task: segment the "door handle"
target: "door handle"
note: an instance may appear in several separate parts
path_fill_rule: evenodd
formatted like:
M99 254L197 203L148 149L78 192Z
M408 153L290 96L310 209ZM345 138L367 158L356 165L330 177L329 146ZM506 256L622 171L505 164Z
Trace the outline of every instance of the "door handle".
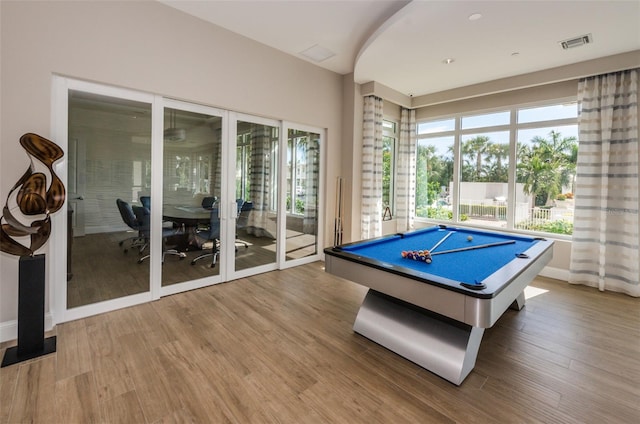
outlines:
M73 199L75 200L84 200L84 197L82 196L78 196Z
M236 219L238 214L237 208L237 204L234 200L234 202L230 203L230 218L232 219Z

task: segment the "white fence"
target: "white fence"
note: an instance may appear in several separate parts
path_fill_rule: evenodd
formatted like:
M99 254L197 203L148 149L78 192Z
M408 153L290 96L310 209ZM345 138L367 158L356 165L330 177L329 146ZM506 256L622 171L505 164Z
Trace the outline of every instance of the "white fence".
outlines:
M525 204L526 205L517 205L515 213L515 228L535 228L552 221L565 220L563 221L573 222L573 207L565 207L539 208L538 207L532 208Z
M573 210L572 205L548 208L531 208L529 203L524 203L520 202L515 204L515 224L516 228L526 228L535 227L553 221L560 220L573 221ZM460 211L470 219L507 222L506 202L497 202L489 200L485 201L466 199L460 200Z

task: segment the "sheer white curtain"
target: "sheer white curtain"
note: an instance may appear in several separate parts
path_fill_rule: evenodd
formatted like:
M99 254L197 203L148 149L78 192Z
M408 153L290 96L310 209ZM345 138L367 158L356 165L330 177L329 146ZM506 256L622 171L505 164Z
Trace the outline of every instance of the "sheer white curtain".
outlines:
M570 270L570 282L595 287L602 291L607 290L623 292L636 297L640 296L639 210L638 143L638 76L640 69L626 71L582 79L579 83L578 98L581 109L579 117L579 145L575 199L575 211Z
M214 130L214 135L215 145L213 151L213 161L212 165L210 169L209 181L211 182L209 190L209 194L211 194L220 198L221 196L221 187L222 165L222 144L221 129L219 128Z
M414 226L415 195L416 179L416 131L415 110L411 110L402 108L401 113L400 129L398 149L398 154L396 162L397 168L395 184L395 188L396 230L400 232L411 230Z
M265 125L253 124L250 138L251 150L249 175L250 181L250 196L253 206L248 220L247 233L260 237L266 237L275 238L275 223L270 216L270 205L275 188L271 184L272 180L271 175L272 173L270 157L272 153L271 132L271 127Z
M319 189L320 155L319 134L309 133L308 141L305 146L305 159L306 169L305 192L305 197L304 201L305 205L303 224L303 232L306 234L312 234L317 235L318 218L317 215Z
M366 239L381 236L382 232L382 176L383 168L382 164L383 132L382 126L383 122L383 99L373 96L365 96L364 101L363 127L362 168L362 195L361 228L361 238Z

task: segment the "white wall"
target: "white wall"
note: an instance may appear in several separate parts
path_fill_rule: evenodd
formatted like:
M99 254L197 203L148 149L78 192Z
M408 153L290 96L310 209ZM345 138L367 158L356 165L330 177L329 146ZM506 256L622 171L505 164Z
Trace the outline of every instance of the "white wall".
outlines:
M339 159L330 156L340 167L341 171L338 175L343 178L343 188L344 192L343 199L344 203L342 208L344 229L343 234L343 243L360 239L361 188L361 168L363 100L359 85L354 83L353 74L348 74L343 77L344 90L343 99L344 116L342 132L344 141L340 147ZM336 194L335 189L336 184L335 180L328 180L328 193L333 193L329 196L326 210L328 215L335 217ZM333 236L326 241L333 243Z
M222 108L305 124L327 129L327 157L338 157L342 132L342 80L341 76L175 10L154 1L106 2L47 1L42 2L1 1L0 5L1 33L1 61L0 200L4 202L10 188L28 167L28 158L18 143L19 136L27 132L35 132L47 138L51 137L51 81L54 74L135 89ZM17 318L17 258L3 253L0 257L0 337L3 325ZM328 160L326 177L331 190L340 166L340 162ZM63 255L44 249L48 260L62 260ZM325 240L331 242L333 224L326 225ZM327 213L327 220L333 220L332 213ZM330 195L328 208L334 207Z

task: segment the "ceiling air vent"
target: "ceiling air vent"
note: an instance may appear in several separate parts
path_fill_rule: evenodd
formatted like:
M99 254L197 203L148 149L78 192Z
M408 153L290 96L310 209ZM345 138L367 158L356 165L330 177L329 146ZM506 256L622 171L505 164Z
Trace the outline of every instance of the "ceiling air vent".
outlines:
M564 50L577 47L587 44L591 43L593 40L591 34L588 34L558 42Z

